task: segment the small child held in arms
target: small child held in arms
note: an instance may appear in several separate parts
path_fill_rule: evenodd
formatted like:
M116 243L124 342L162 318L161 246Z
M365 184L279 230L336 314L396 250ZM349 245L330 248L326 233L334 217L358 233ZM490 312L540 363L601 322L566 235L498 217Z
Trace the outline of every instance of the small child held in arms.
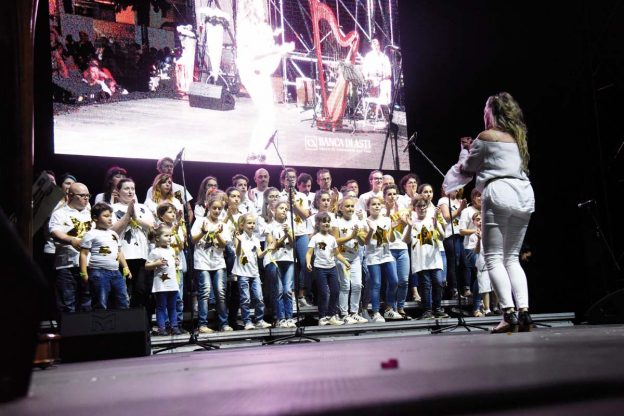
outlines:
M93 309L109 309L108 299L111 293L114 300L114 309L127 309L129 304L129 298L124 277L131 278L131 274L123 254L119 249L119 235L110 229L112 225L112 209L108 204L101 202L95 204L91 209L91 215L96 227L86 233L80 243L81 248L79 262L80 276L89 283ZM122 265L123 275L119 270L120 265Z
M241 315L244 325L244 330L263 329L269 328L271 325L263 320L265 307L263 300L262 287L257 260L263 258L268 251L274 249L275 243L268 244L264 252L261 248L260 241L254 234L254 230L256 227L256 216L252 214L248 213L240 216L238 223L238 233L234 238L236 258L232 271L234 275L238 276L238 286L240 294L240 303ZM251 322L250 311L250 306L252 302L255 304L255 325Z
M171 323L171 335L179 335L182 333L178 326L176 304L179 288L176 268L178 260L172 247L171 246L172 232L171 228L163 224L153 231L153 235L152 239L156 247L149 253L145 266L145 270L154 270L154 276L152 290L156 299L156 317L158 329L157 335L162 336L169 335L165 325L167 321Z
M340 253L336 239L330 232L332 223L332 219L328 212L318 212L315 218L315 228L317 232L310 240L306 256L306 263L308 271L315 272L319 297L318 307L319 315L319 326L329 325L343 325L344 321L340 317L338 303L338 299L340 288L336 266L336 258L343 264L345 269L344 274L349 276L350 262ZM312 255L316 256L312 266Z

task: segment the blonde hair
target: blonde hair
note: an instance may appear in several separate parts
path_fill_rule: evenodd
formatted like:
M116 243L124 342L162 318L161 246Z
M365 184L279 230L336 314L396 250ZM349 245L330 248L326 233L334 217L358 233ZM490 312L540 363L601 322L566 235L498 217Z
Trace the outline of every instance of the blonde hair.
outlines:
M491 126L486 126L487 129L491 127L509 134L514 138L518 146L522 162L522 168L528 175L528 164L530 159L527 140L527 128L524 121L523 113L519 105L513 97L508 92L502 92L491 96L487 99L486 106L490 111L491 115Z

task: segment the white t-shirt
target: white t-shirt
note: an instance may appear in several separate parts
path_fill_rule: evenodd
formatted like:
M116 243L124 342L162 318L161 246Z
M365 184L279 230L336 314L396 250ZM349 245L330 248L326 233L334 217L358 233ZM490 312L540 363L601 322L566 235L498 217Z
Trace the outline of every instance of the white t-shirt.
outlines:
M471 205L464 209L461 213L458 226L459 230L464 230L475 229L476 227L472 221L472 217L476 212L480 212L475 207ZM469 242L469 235L465 235L463 244L466 249Z
M201 204L196 204L194 208L194 215L196 218L203 217L205 216L206 212L206 211L205 207Z
M314 268L330 269L336 266L334 251L338 246L335 238L329 234L324 235L320 233L316 233L309 241L308 248L314 248Z
M284 239L284 245L266 254L264 258L264 264L265 266L274 261L286 261L293 262L293 246L290 244L288 239ZM275 220L268 224L265 230L265 235L271 235L275 243L285 236L283 228L283 223L280 223ZM289 224L290 223L286 222L284 223Z
M390 218L381 216L379 216L376 221L371 219L374 227L373 234L369 242L366 247L366 261L367 265L373 265L385 263L385 262L396 261L390 251L389 241L389 237L391 226Z
M49 222L49 230L51 234L54 231L59 231L71 236L79 238L83 238L87 231L91 230L92 224L90 209L86 208L80 211L65 205L53 212ZM79 251L69 244L59 242L55 240L56 249L55 262L55 269L75 267L79 267Z
M91 229L84 236L80 244L81 248L88 249L90 253L88 263L89 268L101 269L114 271L119 269L118 257L120 241L117 233L111 230Z
M303 218L295 214L294 223L294 235L299 236L309 234L308 226L306 222L306 218ZM296 191L293 199L293 208L296 206L304 210L309 210L310 206L309 205L308 199L305 194ZM281 200L288 201L288 193L285 191L281 191L279 198Z
M221 211L226 213L223 219L223 224L224 222L222 237L227 242L233 242L233 238L238 226L238 221L241 215L240 213L236 213L230 216L226 211Z
M183 204L193 199L192 195L188 191L184 192L184 188L182 185L175 183L172 184L173 193L176 199ZM152 199L153 186L152 188L151 185L147 192L146 197L146 202ZM187 198L182 198L184 194Z
M400 216L407 213L409 216L410 212L401 210L393 213L389 216L387 215L387 211L385 215L389 217L391 222L397 222L396 227L393 227L391 232L395 235L395 240L390 242L389 245L391 250L407 250L408 246L403 240L404 235L408 232L408 228L404 223L400 222Z
M409 195L405 194L403 194L398 196L397 203L398 205L401 210L405 209L412 210L412 199Z
M255 213L260 216L262 212L262 208L264 200L264 191L257 190L259 189L257 188L253 188L248 191L249 195L253 197L253 200L249 200L249 202L255 209Z
M427 216L424 220L419 220L414 213L412 218L413 224L411 228L411 249L412 253L411 260L411 272L414 273L424 270L443 269L442 258L440 252L440 248L441 242L435 238L434 226L432 217Z
M479 239L476 233L468 236L468 241L466 245L465 246L464 245L465 249L473 250L477 247L477 243L479 240Z
M366 232L367 228L365 221L361 221L354 215L349 221L342 217L337 217L335 221L332 225L334 227L338 230L338 234L340 238L351 235L355 226L357 225L359 230L358 233ZM358 238L353 238L339 245L339 250L347 260L352 261L358 256L361 245L357 239Z
M163 258L167 261L167 266L160 266L154 269L154 276L152 290L153 293L158 292L179 291L179 286L177 280L177 275L175 263L175 255L174 250L170 247L166 248L156 247L149 254L147 260L151 262Z
M265 219L261 215L257 215L256 218L256 226L254 230L253 234L259 241L264 242L266 238L266 231L267 223Z
M196 270L217 270L226 268L224 256L224 248L219 246L215 235L218 227L218 223L214 223L205 217L198 217L193 224L190 234L195 236L202 233L202 225L208 232L195 244L194 257L194 266Z
M121 243L121 249L126 259L147 259L149 248L149 243L147 237L147 231L142 228L133 217L126 227L119 235ZM135 212L140 219L149 222L154 222L154 217L149 209L143 204L134 204ZM115 223L124 216L128 209L128 205L117 203L113 205L113 223Z
M460 217L456 216L454 218L453 216L452 227L450 222L448 222L445 228L445 238L450 237L453 233L459 235L459 225ZM438 202L438 207L445 205L448 207L450 213L451 213L459 208L459 200L451 200L447 197L441 197ZM448 205L450 201L450 206Z
M254 236L248 236L246 232L243 232L240 236L240 240L239 242L240 246L238 250L240 253L236 258L232 271L233 274L237 276L251 277L255 278L259 277L258 260L258 255L261 251L260 241Z

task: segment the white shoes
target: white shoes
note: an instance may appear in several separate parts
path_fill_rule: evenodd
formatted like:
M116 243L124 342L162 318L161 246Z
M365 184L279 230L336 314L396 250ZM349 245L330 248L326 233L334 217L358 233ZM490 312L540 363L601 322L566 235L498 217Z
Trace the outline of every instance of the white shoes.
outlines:
M369 320L362 316L356 313L352 313L350 317L357 322L354 323L359 324L368 323L369 321Z
M330 317L323 317L319 319L319 321L318 325L320 326L324 326L329 325L329 323Z
M375 312L375 313L371 318L371 322L374 323L381 323L385 322L385 319L383 318L379 312Z
M252 322L249 322L245 324L244 329L245 330L252 330L256 329L256 328Z
M255 328L260 329L264 329L272 327L270 326L272 325L263 320L261 320L257 322L256 321Z
M200 326L198 331L199 333L204 334L214 333L214 330L211 329L206 326Z
M367 322L372 322L372 319L370 315L369 314L367 309L364 309L361 314L362 318L367 320Z
M221 327L220 331L223 332L229 332L233 331L233 328L226 324L222 327Z
M332 325L337 326L344 325L345 323L342 318L341 319L339 315L334 315L329 318L329 324Z
M346 315L346 316L342 318L344 324L347 325L356 324L359 322L351 315Z
M384 318L387 320L403 320L403 316L401 315L397 312L392 309L387 309L384 313Z

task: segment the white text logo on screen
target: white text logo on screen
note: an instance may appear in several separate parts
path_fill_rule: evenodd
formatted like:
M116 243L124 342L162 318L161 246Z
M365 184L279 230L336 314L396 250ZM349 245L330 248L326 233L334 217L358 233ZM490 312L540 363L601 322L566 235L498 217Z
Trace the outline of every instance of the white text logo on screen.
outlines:
M349 137L345 138L316 136L305 136L305 150L321 150L347 152L360 152L371 153L372 151L371 141L368 139L360 139Z

